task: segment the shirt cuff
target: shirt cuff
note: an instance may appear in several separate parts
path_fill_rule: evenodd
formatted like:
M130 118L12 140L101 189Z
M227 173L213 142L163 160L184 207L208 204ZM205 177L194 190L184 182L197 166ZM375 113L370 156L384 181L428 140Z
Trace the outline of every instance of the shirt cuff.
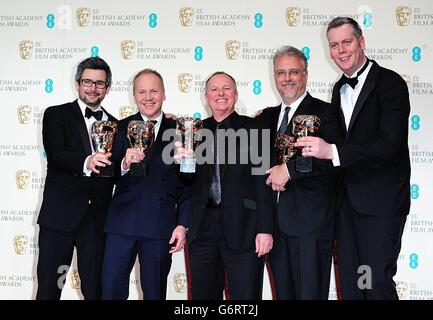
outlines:
M284 166L286 170L286 172L288 176L288 180L291 180L291 177L288 169L287 162L285 166Z
M121 174L122 176L129 172L129 169L124 169L123 165L125 158L123 158L121 164Z
M335 144L333 144L331 145L333 152L333 157L332 162L335 167L341 165L338 152L337 148Z
M83 173L84 175L89 177L90 175L91 177L92 170L87 169L87 166L86 166L88 159L93 155L90 155L87 157L86 158L83 165Z

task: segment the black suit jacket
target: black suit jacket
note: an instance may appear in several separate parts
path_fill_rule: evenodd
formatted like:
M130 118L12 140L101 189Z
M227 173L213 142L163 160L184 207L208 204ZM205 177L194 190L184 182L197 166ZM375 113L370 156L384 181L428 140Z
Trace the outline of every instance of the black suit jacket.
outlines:
M84 159L92 153L90 143L89 134L77 100L73 102L47 108L44 113L42 134L44 147L47 157L47 172L42 204L38 219L38 224L51 229L69 232L73 231L83 219L89 204L93 203L93 213L102 226L104 222L107 210L110 205L114 183L114 179L107 178L87 177L83 174ZM117 120L104 109L110 121L117 121Z
M296 158L294 157L286 163L291 178L285 186L286 191L280 193L278 207L278 225L281 231L291 236L315 239L333 239L335 230L336 198L336 187L338 170L334 169L331 161L313 158L313 170L309 173L301 173L296 171ZM335 106L313 97L308 92L293 116L305 114L318 116L322 122L316 135L331 143L342 142L342 131L337 118L337 111ZM265 109L258 119L271 130L271 144L274 145L277 131L278 118L282 105ZM273 148L273 164L277 164L277 151ZM291 133L292 120L288 128Z
M247 154L255 148L260 147L256 144L236 143L236 150L238 162L234 164L221 164L220 168L222 203L221 201L222 222L223 234L227 244L232 249L249 249L255 247L255 238L257 233L273 233L274 221L274 215L271 190L265 183L264 170L261 175L251 175L251 169L255 166L248 157L247 163L243 164L239 161L241 153ZM199 230L201 220L206 210L212 179L212 173L214 165L205 163L197 166L192 198L192 209L189 216L190 227L188 234L189 243L194 241ZM233 113L222 122L229 125L230 129L236 130L245 129L249 136L252 129L257 128L254 119ZM214 131L215 120L211 117L204 120L204 128ZM210 146L208 150L213 150ZM228 153L226 150L226 160ZM205 141L203 143L210 143Z
M115 192L109 211L105 227L105 232L137 237L155 239L170 239L173 230L178 225L188 226L188 212L190 208L190 188L184 186L179 176L179 165L164 163L162 154L165 147L170 144L170 141L163 141L162 137L165 131L169 129L175 130L177 124L174 120L168 119L163 115L157 137L143 160L147 162L148 172L147 177L131 177L129 172L120 177ZM121 161L130 145L127 139L127 127L129 122L133 120L144 120L139 112L129 117L120 121L119 130L113 151L113 156L120 172Z
M356 103L344 141L337 144L341 165L345 170L343 187L354 209L362 214L378 216L400 216L408 214L410 207L410 164L408 148L408 119L410 111L409 93L406 83L397 73L379 66L376 62L372 65ZM340 79L333 88L332 103L340 106ZM339 107L339 120L344 128L344 115Z

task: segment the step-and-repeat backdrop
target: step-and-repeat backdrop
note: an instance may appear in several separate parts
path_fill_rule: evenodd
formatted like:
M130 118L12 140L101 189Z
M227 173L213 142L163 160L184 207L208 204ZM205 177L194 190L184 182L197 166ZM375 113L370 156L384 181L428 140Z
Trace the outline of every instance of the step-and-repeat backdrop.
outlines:
M255 110L280 103L279 96L274 87L271 58L276 48L287 44L302 49L309 62L309 93L329 102L333 84L341 74L330 59L325 34L327 23L336 15L348 15L357 20L363 28L367 45L366 54L381 65L395 70L403 76L409 87L411 104L409 145L412 168L411 188L412 208L406 224L396 279L400 299L433 299L433 253L431 249L433 230L433 170L432 107L433 89L433 4L430 0L396 1L351 1L323 0L299 1L222 0L218 1L186 0L145 1L137 0L115 1L87 1L17 0L2 3L0 14L0 99L1 103L0 134L0 186L1 190L0 213L0 299L33 299L37 288L36 269L38 257L38 228L36 221L41 202L46 172L46 162L41 136L43 111L49 106L73 100L77 97L73 79L77 64L86 57L99 55L110 64L113 74L113 88L102 104L115 116L123 118L137 111L131 92L131 80L135 73L144 68L154 68L164 76L167 99L162 108L169 113L207 117L209 112L204 103L203 83L213 71L223 70L233 75L237 81L239 92L237 111L250 116ZM167 299L187 299L184 256L182 252L174 255L168 283ZM70 271L64 275L66 283L62 299L80 299L80 281L75 259ZM130 278L130 299L141 298L137 264ZM264 275L264 299L272 299L267 273ZM331 281L330 298L336 299L335 283Z

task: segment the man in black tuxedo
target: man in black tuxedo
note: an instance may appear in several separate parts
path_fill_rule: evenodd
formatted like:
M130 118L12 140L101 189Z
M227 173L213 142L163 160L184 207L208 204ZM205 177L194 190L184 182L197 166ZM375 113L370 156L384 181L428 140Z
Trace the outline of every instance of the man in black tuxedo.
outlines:
M254 164L251 160L252 148L258 145L251 141L251 130L254 126L254 119L239 115L235 110L238 94L235 80L225 72L216 72L206 81L205 96L207 103L212 111L212 116L204 120L204 130L208 130L214 138L201 142L207 144L206 151L212 153L209 163L198 164L193 188L192 207L189 217L188 248L190 267L189 281L192 291L192 299L223 299L224 280L226 277L228 298L236 300L241 299L261 299L264 262L262 257L272 249L272 237L274 218L272 207L272 192L265 184L264 168L257 176L253 170ZM238 133L248 140L237 139L230 142L229 133L234 135ZM242 158L247 160L242 163Z
M337 236L341 291L343 299L398 299L393 277L397 270L397 261L401 246L401 239L407 215L410 208L410 165L408 147L408 120L410 109L408 89L404 80L396 73L380 66L365 56L365 41L358 23L349 17L337 17L328 24L327 35L331 57L344 74L333 88L332 102L339 107L338 118L345 130L345 138L343 143L332 144L317 138L303 138L297 146L303 147L303 154L333 161L334 166L339 166L344 169L344 180L339 191L341 206L337 222Z
M96 120L118 121L101 107L101 103L110 89L112 75L110 68L104 60L98 57L84 59L78 66L75 79L79 98L73 102L47 108L43 118L43 143L47 158L47 173L42 204L38 219L39 230L39 257L37 269L38 287L36 299L60 299L62 289L64 284L61 280L71 263L74 246L77 250L78 269L81 280L81 290L85 299L101 299L101 284L102 262L104 250L104 238L103 228L107 211L111 201L114 183L114 179L97 177L99 167L109 165L111 153L95 152L91 143L90 128Z
M176 130L176 121L165 117L162 108L165 92L162 76L156 70L144 69L136 74L133 80L133 95L139 112L120 121L118 135L116 136L113 156L121 174L107 217L105 228L107 235L103 272L103 299L127 300L129 293L130 275L138 254L140 265L140 280L144 300L166 300L167 278L171 265L171 255L183 248L186 237L187 219L189 207L190 188L184 186L179 175L179 166L174 163L169 164L163 157L163 149L171 142L163 140L164 132L169 129ZM128 141L128 123L133 120L154 122L154 141L146 152L131 147ZM140 172L141 176L136 176L131 165L145 165L145 169Z
M275 192L275 202L277 209L277 222L274 247L268 256L277 299L328 299L332 255L332 246L335 235L336 188L337 176L330 160L312 159L311 169L297 167L297 161L304 160L298 151L287 163L277 163L277 149L273 153L273 167L268 171L270 175L266 182ZM284 46L275 53L273 60L275 84L283 102L278 106L264 109L257 119L271 130L271 144L274 145L277 134L292 135L293 122L291 120L298 115L314 115L320 119L320 127L316 135L335 142L341 141L342 135L341 129L337 120L335 107L311 96L306 90L308 77L307 60L301 51L294 47Z

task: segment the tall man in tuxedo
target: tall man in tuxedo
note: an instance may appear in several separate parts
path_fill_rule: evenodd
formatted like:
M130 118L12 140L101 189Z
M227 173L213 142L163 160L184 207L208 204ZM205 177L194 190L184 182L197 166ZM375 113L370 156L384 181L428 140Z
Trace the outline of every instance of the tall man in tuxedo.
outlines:
M318 138L302 138L298 144L303 150L303 154L323 159L331 159L334 165L344 168L344 181L340 190L341 207L337 222L337 235L341 290L343 299L398 299L393 277L397 269L397 261L401 246L401 239L406 219L410 206L410 166L408 148L408 120L410 109L408 89L404 80L396 73L380 66L365 56L364 51L366 46L362 31L356 21L347 17L337 17L328 24L327 35L331 57L344 74L334 87L331 101L339 107L338 118L345 130L345 138L343 143L332 144Z
M110 165L110 153L95 152L91 143L90 128L95 120L104 120L117 121L100 104L110 89L112 75L109 65L100 57L92 57L84 60L78 66L75 79L79 98L73 102L47 108L43 118L43 143L47 158L47 173L42 205L38 218L39 230L39 257L37 269L38 283L37 299L60 299L61 293L64 283L61 278L70 266L74 245L77 249L78 269L81 280L81 290L85 299L99 299L101 295L101 278L104 247L104 238L103 228L107 211L111 201L114 183L114 179L98 177L91 173L99 173L98 166Z
M171 142L161 140L165 130L177 128L175 121L165 117L161 109L166 96L162 76L154 70L144 69L133 78L133 95L139 112L120 121L119 130L113 151L113 157L119 165L120 177L108 214L105 229L107 237L103 271L103 299L127 299L129 294L129 278L137 256L140 262L140 281L144 299L162 300L166 298L167 277L171 266L171 254L182 249L186 238L187 219L190 191L182 183L179 176L179 165L169 164L163 159L163 149ZM155 139L146 155L140 150L130 147L127 137L127 127L131 120L150 121L154 122L154 135ZM147 168L142 176L131 175L131 164L137 164L145 161Z
M277 208L277 223L274 248L269 254L269 258L277 299L328 299L332 255L332 246L335 235L336 188L337 176L330 160L313 159L311 172L298 172L296 165L297 157L292 157L287 163L277 164L277 149L273 154L273 166L269 171L269 176L266 183L280 194L274 198ZM336 107L312 97L306 90L308 77L307 60L301 51L291 46L284 46L275 53L273 60L275 84L283 102L278 106L264 109L257 119L262 122L271 130L271 142L274 146L277 134L292 135L292 118L298 115L314 115L320 119L320 128L315 134L336 143L342 139L342 132L336 117Z
M189 216L188 247L190 267L190 281L193 299L204 299L209 300L222 299L225 277L227 281L228 297L232 299L261 299L264 263L263 256L271 250L273 242L272 237L274 218L272 207L272 192L265 184L264 169L261 175L254 175L253 166L250 156L254 144L251 140L250 131L254 126L253 119L238 114L235 110L238 95L235 79L225 72L216 72L207 79L205 90L205 99L212 112L212 116L204 120L204 128L211 131L214 138L201 143L207 143L206 152L211 152L213 161L198 165L193 188L192 209ZM230 138L226 139L230 133L234 135L242 132L249 137L248 141L237 139L230 144ZM247 155L245 163L240 162L241 157ZM229 163L229 158L237 160Z

